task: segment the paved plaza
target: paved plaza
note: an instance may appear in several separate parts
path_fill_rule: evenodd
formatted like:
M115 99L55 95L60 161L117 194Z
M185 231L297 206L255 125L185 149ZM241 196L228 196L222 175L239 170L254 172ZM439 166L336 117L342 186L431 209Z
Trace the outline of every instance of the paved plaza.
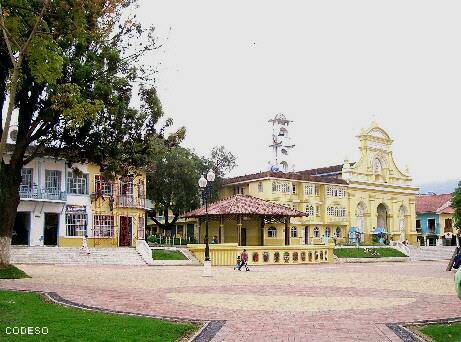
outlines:
M34 290L56 292L65 299L86 305L117 310L188 319L221 320L227 321L212 341L401 341L385 324L390 323L437 319L461 316L461 305L454 292L453 273L445 271L446 262L417 262L383 263L364 264L302 265L261 266L252 268L251 272L232 271L232 267L213 267L214 278L203 278L201 266L79 266L57 265L18 265L33 278L17 280L1 280L0 288Z

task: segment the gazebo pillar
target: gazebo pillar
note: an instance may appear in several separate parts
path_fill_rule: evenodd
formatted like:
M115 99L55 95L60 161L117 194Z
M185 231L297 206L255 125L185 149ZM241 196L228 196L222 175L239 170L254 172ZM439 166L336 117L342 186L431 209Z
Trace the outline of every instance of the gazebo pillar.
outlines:
M286 246L290 245L290 226L289 228L290 219L291 218L287 217L285 219L285 244Z
M263 246L264 246L264 230L265 224L264 217L261 218L260 233L260 245Z
M238 241L238 245L240 246L242 241L241 240L241 236L242 220L241 215L238 215L237 222L237 231Z
M199 217L197 221L198 231L198 238L197 240L199 244L201 241L201 218Z
M224 243L224 218L222 214L220 217L219 234L219 243Z

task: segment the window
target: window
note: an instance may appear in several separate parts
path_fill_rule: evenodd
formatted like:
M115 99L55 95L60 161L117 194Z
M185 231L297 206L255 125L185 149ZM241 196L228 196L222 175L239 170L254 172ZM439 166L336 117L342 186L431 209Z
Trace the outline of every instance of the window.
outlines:
M112 194L112 182L105 177L101 175L95 175L95 192L100 194L104 196L111 196Z
M307 204L306 206L306 210L305 211L308 215L309 216L313 216L314 214L314 207L311 205Z
M315 227L313 233L314 231L314 237L317 238L320 236L319 228L317 227Z
M61 171L55 170L45 170L45 192L51 194L60 194L61 190Z
M293 238L297 238L298 236L298 230L296 226L292 226L294 227L291 227L291 237Z
M145 217L143 216L139 216L138 225L138 239L143 240L145 237ZM182 228L181 229L182 231Z
M86 234L87 228L87 214L84 212L76 212L74 213L66 213L66 235L69 236L83 236Z
M88 194L88 174L77 175L72 172L68 172L67 185L67 192L70 194L78 194L83 195Z
M274 181L272 184L272 191L275 192L290 193L288 192L292 191L292 188L288 182L278 182Z
M318 204L316 207L316 216L320 216L320 207Z
M296 194L296 185L294 184L292 184L292 194Z
M320 188L317 184L315 187L315 195L318 196L320 195Z
M263 184L264 183L260 182L258 184L258 192L263 192Z
M304 195L309 196L314 194L314 186L310 184L305 184L304 187Z
M329 238L331 233L331 231L330 227L326 227L325 230L325 237Z
M112 215L94 215L93 219L94 225L93 224L94 232L94 236L97 237L113 237L114 227L114 219Z
M428 233L435 233L435 225L436 227L435 219L428 219Z
M327 195L331 197L345 197L345 188L338 187L334 187L330 186L327 189Z
M346 215L346 209L343 207L327 207L327 214L328 216L339 217L345 217Z
M416 228L417 230L421 230L421 220L417 219L416 222Z
M452 232L452 219L448 218L446 220L445 218L445 223L444 232Z
M122 177L120 183L120 193L121 195L119 199L120 203L120 205L125 206L130 206L134 205L133 190L134 190L133 179L132 177Z
M272 227L268 228L268 237L271 238L275 238L277 235L277 229L275 227Z
M234 195L238 194L242 194L243 196L244 192L244 188L242 187L243 188L238 187L234 187L233 189L234 193Z
M338 227L336 229L335 235L336 233L336 237L340 238L341 236L341 229L342 228Z
M21 171L21 177L20 192L30 192L32 191L33 181L33 169L31 168L23 168Z

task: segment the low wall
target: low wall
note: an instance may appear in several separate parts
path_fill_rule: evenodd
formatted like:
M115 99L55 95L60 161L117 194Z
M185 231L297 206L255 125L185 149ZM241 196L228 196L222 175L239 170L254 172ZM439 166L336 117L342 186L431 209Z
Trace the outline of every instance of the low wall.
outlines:
M246 248L249 257L248 264L253 265L276 264L303 264L326 263L333 263L333 254L334 244L322 245L302 245L280 246L239 246L235 243L227 243L222 244L210 244L210 258L213 266L228 266L235 265L237 257ZM190 244L186 246L202 264L204 260L205 248L205 244Z

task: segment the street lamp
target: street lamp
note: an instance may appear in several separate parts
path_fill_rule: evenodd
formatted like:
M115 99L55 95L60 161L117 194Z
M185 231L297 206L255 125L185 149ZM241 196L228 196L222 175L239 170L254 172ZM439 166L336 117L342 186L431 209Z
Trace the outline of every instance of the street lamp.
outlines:
M199 180L198 183L202 193L202 198L205 203L205 250L204 271L203 276L211 277L211 264L209 252L209 248L208 225L208 200L211 194L212 183L213 183L215 179L215 175L212 169L210 169L206 176L202 175Z

